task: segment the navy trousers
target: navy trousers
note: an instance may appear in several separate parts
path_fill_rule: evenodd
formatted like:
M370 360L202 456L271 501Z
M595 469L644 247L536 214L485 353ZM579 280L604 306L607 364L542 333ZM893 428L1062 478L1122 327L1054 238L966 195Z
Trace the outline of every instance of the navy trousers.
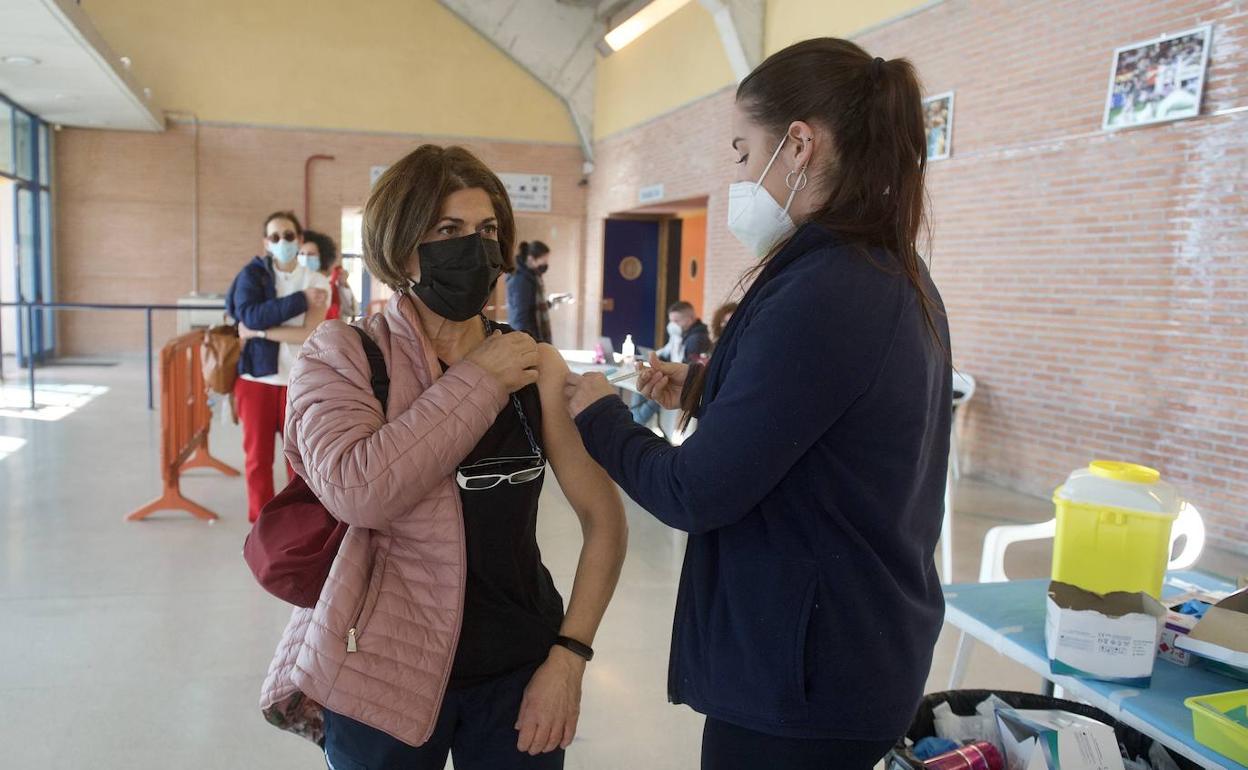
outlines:
M383 732L325 709L325 753L330 770L444 770L449 755L453 755L455 770L563 770L565 752L561 749L533 757L517 749L518 731L514 729L524 692L535 668L526 669L473 687L447 690L432 738L421 747L412 747Z
M894 741L854 741L850 740L789 738L764 734L708 717L704 729L701 770L849 770L871 770L892 748Z

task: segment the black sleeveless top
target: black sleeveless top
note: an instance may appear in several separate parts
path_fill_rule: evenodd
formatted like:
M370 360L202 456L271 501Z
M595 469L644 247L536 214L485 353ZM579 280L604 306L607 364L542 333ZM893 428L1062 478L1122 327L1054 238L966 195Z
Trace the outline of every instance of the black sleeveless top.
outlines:
M544 661L561 627L564 613L563 601L541 559L536 537L537 512L545 474L545 455L541 432L542 410L537 386L531 385L514 394L477 445L461 463L456 474L464 515L467 561L466 590L461 634L452 669L450 687L457 688L476 685ZM510 328L496 323L488 328L510 333Z

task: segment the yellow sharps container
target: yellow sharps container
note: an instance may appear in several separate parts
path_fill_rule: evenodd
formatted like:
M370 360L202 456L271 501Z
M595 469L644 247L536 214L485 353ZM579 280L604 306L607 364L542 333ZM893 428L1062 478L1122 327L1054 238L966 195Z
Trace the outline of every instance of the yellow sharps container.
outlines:
M1173 486L1161 480L1159 471L1144 466L1120 462L1094 461L1085 469L1076 470L1054 494L1057 524L1053 560L1052 579L1102 594L1117 591L1146 592L1159 600L1170 553L1171 530L1184 502Z

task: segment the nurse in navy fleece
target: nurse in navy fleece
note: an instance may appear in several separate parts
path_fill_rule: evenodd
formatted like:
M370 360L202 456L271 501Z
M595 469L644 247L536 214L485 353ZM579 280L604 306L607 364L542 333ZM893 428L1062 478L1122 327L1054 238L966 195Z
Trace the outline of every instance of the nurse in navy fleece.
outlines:
M729 190L729 228L759 259L751 284L706 369L652 361L642 377L643 391L671 409L681 404L698 419L698 429L681 447L672 447L635 422L603 376L568 377L569 408L591 455L646 511L689 536L675 613L669 675L669 699L706 715L701 764L704 769L870 769L908 728L924 688L945 608L933 557L941 522L951 416L949 336L942 301L915 246L924 216L926 148L920 86L909 61L876 59L851 42L825 38L805 41L772 55L738 86L732 138L738 181Z

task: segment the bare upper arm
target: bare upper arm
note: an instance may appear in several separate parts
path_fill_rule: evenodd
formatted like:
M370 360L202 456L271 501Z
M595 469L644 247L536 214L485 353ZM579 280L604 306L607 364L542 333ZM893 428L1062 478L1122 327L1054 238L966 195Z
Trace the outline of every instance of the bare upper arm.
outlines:
M564 388L569 370L560 353L552 346L542 343L539 347L539 391L542 407L542 428L546 452L556 477L566 497L580 517L611 509L600 504L606 499L614 506L622 510L619 494L609 476L588 454L569 412L564 394Z

